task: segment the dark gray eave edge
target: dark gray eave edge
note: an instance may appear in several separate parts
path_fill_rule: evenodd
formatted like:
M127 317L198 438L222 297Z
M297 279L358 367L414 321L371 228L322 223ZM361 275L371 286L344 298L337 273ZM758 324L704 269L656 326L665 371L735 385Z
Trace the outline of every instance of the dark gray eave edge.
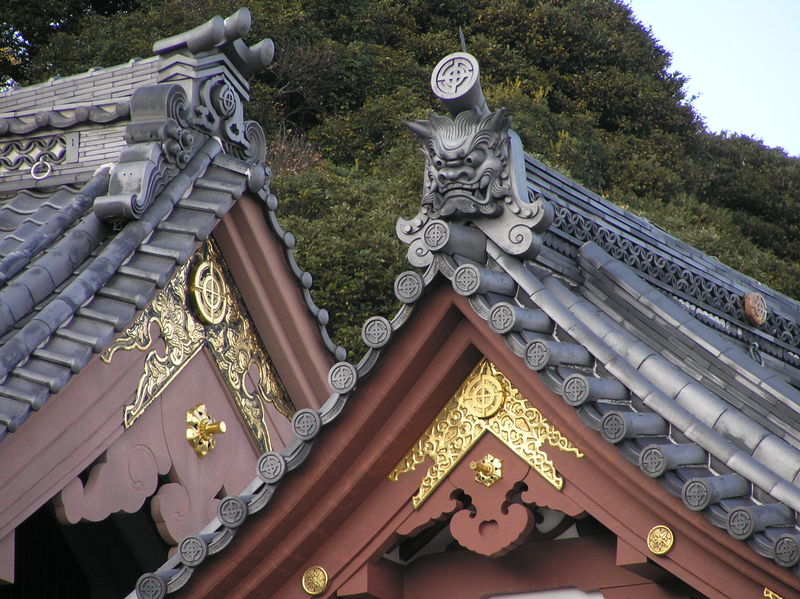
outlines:
M161 591L152 598L163 597L181 588L205 559L221 551L230 543L238 528L246 523L246 519L266 507L284 476L301 465L309 455L313 441L323 428L341 414L357 382L372 370L390 343L390 337L408 321L418 300L439 273L451 279L456 267L472 261L443 253L435 255L433 261L423 275L410 271L400 274L397 280L406 277L416 281L416 290L412 295L396 293L403 306L391 321L374 316L366 322L380 322L389 328L383 342L372 346L357 365L341 361L332 367L329 380L333 393L318 411L300 410L293 420L295 439L281 451L264 454L258 460L256 477L238 496L225 498L220 505L219 515L197 534L182 541L176 553L155 572L141 576L136 587L147 584L151 590L156 584ZM644 408L659 414L693 441L758 485L763 485L779 500L795 509L800 508L800 489L773 473L758 459L737 447L663 393L635 368L628 364L592 330L599 320L605 320L605 326L615 327L615 323L586 300L574 295L557 277L544 273L541 280L529 267L504 253L488 242L494 268L505 273L554 320L560 330L589 350L604 372L623 383L634 394L642 394ZM541 375L545 384L558 394L562 393L561 383L563 379L556 368L547 368ZM470 298L470 304L479 316L487 319L489 306L497 299L483 295ZM245 514L234 523L223 516L225 502L234 502ZM620 448L627 459L635 461L630 444ZM775 542L759 532L755 535L766 547ZM674 482L662 481L669 492L675 495ZM520 355L520 348L507 339L508 348ZM188 555L197 555L197 547L202 548L200 561L193 561ZM769 459L786 449L785 445L770 455L758 456ZM800 542L800 531L790 526L794 537ZM127 598L143 597L134 589ZM707 468L708 477L713 478L719 474ZM716 526L725 526L717 519L709 517ZM297 427L296 423L304 418L307 426ZM750 494L749 505L758 506ZM617 327L611 334L622 333Z
M147 210L139 221L134 221L117 233L92 261L99 269L90 264L68 285L54 296L48 297L34 318L0 347L0 364L6 374L0 386L0 440L20 427L33 411L39 409L88 363L88 358L109 346L116 335L110 333L122 331L172 277L180 264L184 263L247 189L247 181L252 165L222 153L217 141L209 139L201 152ZM170 258L172 266L168 271L135 272L136 279L149 281L136 297L114 298L132 306L124 315L91 313L91 318L114 324L107 332L90 337L69 333L75 317L92 308L90 300L98 295L109 295L103 291L112 276L119 276L121 268L142 253ZM343 360L347 351L332 342L326 326L328 319L327 312L317 307L310 293L312 277L299 267L293 255L294 237L282 230L275 214L277 198L264 189L254 193L264 204L265 218L282 245L287 264L297 278L307 309L316 323L322 340L335 359ZM240 177L239 187L225 192L219 190L219 204L198 208L190 190L207 175L210 165ZM182 233L183 245L161 249L150 237L163 224L174 240L181 223L170 223L170 215L175 207L193 211L204 217L202 226ZM23 397L9 387L20 374L28 389L32 385L31 357L60 367L57 379L42 379L36 390ZM108 182L110 168L106 168L97 173L82 189L95 197L102 194ZM83 356L78 359L50 350L50 340L58 336L60 347L67 343Z
M800 373L800 303L750 278L670 235L653 224L618 207L526 154L525 160L529 188L542 193L556 205L556 221L544 239L550 253L576 259L578 247L588 240L596 242L605 250L637 270L642 278L684 304L698 320L724 334L732 337L744 345L761 351L767 359L785 363L787 376L797 377ZM744 321L742 303L744 294L756 291L765 297L769 311L767 322L759 328Z

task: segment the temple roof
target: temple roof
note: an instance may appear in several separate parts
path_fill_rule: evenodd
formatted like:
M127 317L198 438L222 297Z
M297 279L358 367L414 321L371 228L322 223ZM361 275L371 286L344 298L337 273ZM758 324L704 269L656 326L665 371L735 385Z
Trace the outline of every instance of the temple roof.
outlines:
M513 352L577 413L581 420L640 469L643 476L657 479L668 493L681 499L687 511L702 511L710 522L749 544L753 551L800 575L800 531L795 524L795 512L800 509L800 393L796 387L798 303L764 286L602 198L530 156L516 154L525 174L525 199L531 213L530 235L521 233L521 219L493 225L490 217L434 218L426 207L412 219L398 220L398 236L408 245L411 265L424 268L399 274L394 291L403 306L391 321L377 315L365 321L361 336L369 349L357 365L341 361L330 370L331 395L318 411L302 410L294 417L296 440L281 452L262 455L257 466L258 475L239 498L227 498L229 509L196 536L186 540L159 572L143 576L137 589L140 597L159 597L181 588L200 562L224 547L251 515L267 508L282 479L305 462L315 437L343 411L349 395L392 346L391 337L405 325L435 279L442 275ZM764 297L770 312L762 325L746 321L743 296L756 292ZM515 249L514 232L525 242ZM148 596L143 587L160 590Z
M302 409L293 417L294 440L281 450L260 456L253 480L240 494L221 500L218 518L180 544L176 553L156 572L143 575L131 597L160 598L182 587L206 558L224 550L238 530L268 504L284 478L293 474L312 451L313 440L342 413L352 392L390 347L392 335L406 324L434 279L443 275L523 363L574 408L579 418L673 496L765 557L800 576L800 531L794 523L800 500L800 304L764 286L607 201L522 152L510 131L511 199L495 211L458 216L424 208L413 219L398 221L398 235L409 247L412 270L399 274L394 289L402 306L392 321L376 316L366 322L362 333L369 350L357 364L346 362L343 349L332 343L325 328L327 313L315 306L308 291L312 279L293 262L294 239L277 224L261 128L243 118L242 105L247 99L246 74L269 63L272 46L264 41L249 48L240 40L249 27L249 17L241 11L225 20L217 18L191 32L155 43L153 57L0 95L0 231L0 439L17 430L142 311L244 193L251 193L264 203L265 217L282 245L327 347L340 361L329 372L330 393L318 410ZM482 96L465 104L488 119ZM744 298L761 303L761 312L751 316Z
M243 118L242 105L248 98L245 75L270 63L272 46L269 39L249 48L239 39L249 28L249 12L244 8L225 20L219 16L193 31L155 44L158 56L2 93L0 106L0 328L0 440L17 430L32 412L39 409L88 363L93 354L103 351L168 282L242 195L249 192L263 202L265 216L282 244L313 317L319 322L320 332L331 351L343 359L343 350L332 343L325 328L327 313L316 306L308 292L312 278L300 269L292 256L294 238L280 228L273 214L278 202L269 191L270 172L264 164L266 146L260 126Z

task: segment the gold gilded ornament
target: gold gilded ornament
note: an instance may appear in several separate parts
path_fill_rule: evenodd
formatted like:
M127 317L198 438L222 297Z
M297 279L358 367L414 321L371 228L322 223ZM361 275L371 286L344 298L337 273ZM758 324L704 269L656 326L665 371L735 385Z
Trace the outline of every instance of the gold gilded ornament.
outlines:
M496 414L503 405L504 397L502 385L495 377L489 376L481 376L472 380L465 391L463 402L465 407L472 413L477 416L484 419L488 418Z
M763 597L769 599L783 599L783 597L782 597L773 591L766 587L765 586L763 593Z
M322 594L326 589L328 585L328 575L324 568L320 566L313 566L306 570L302 577L301 584L304 591L312 596L316 596Z
M164 344L164 353L160 355L157 349L150 350L145 357L143 374L140 378L133 402L125 406L123 414L124 428L129 428L144 411L167 387L203 346L205 336L203 328L185 308L186 302L185 276L188 267L186 264L155 298L148 308L138 314L131 324L100 356L108 364L117 350L147 350L154 341L151 330L153 324L157 325Z
M470 468L476 472L475 481L488 487L490 487L496 482L502 479L502 461L491 454L488 454L478 461L474 461L469 464Z
M647 536L647 545L649 550L656 555L664 555L670 551L674 543L674 535L670 528L664 525L657 525L650 530Z
M211 450L215 448L215 442L214 435L219 434L224 434L226 431L226 425L224 421L214 421L208 414L205 403L196 405L193 410L187 412L187 420L186 439L193 448L199 457L205 457Z
M226 313L228 293L219 268L213 261L202 261L195 267L190 287L196 310L201 321L207 324L219 324L223 319Z
M560 490L563 486L563 481L541 446L545 443L561 451L572 453L580 459L584 454L550 424L540 411L531 405L496 367L483 358L469 375L423 435L388 476L389 480L396 481L399 475L411 471L428 458L434 460L412 500L413 508L418 508L486 432L490 432L514 452L556 488Z
M182 267L148 307L138 315L130 325L101 356L107 364L118 350L148 350L152 344L151 325L157 325L165 346L163 355L151 348L145 358L144 371L139 381L134 401L123 409L123 424L127 429L166 388L203 346L207 347L250 432L261 451L269 451L271 447L266 418L266 405L271 404L284 416L290 419L295 410L271 362L232 280L227 276L227 267L212 239L198 253L197 257ZM188 307L189 291L193 289L206 289L201 295L210 300L207 320L200 316L196 317ZM187 285L188 272L192 272L193 285ZM257 380L251 380L250 373L257 372ZM199 262L198 268L191 267Z

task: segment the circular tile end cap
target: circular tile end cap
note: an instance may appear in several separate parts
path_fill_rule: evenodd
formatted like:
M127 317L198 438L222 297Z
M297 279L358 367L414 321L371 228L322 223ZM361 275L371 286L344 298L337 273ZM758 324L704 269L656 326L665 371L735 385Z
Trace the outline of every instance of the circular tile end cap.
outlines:
M237 528L244 522L247 516L247 507L243 500L238 497L232 496L228 496L221 501L218 505L218 518L223 525L228 528Z
M329 372L328 380L331 390L336 393L343 394L350 392L355 388L358 378L357 371L354 365L348 362L340 361L333 366Z
M385 318L381 316L372 316L365 321L361 331L361 336L364 343L369 347L375 349L381 348L389 342L392 332L391 323Z
M800 562L800 545L796 536L789 534L783 534L776 540L774 551L774 561L780 566L788 568L793 567Z
M493 306L489 314L488 323L491 330L499 334L504 334L513 330L516 318L513 306L506 302L500 302Z
M470 296L478 291L480 284L480 272L477 267L471 264L464 264L455 269L452 280L453 289L460 295L465 296Z
M292 426L296 436L303 441L309 441L313 439L319 434L322 425L320 416L316 411L306 408L296 412L292 419Z
M286 462L284 457L280 454L276 452L266 452L260 456L257 465L257 474L261 480L268 484L275 484L283 477L286 471Z
M754 533L755 523L752 514L747 510L742 508L738 508L733 510L728 514L727 527L729 534L733 537L739 540L745 540Z
M447 100L461 97L471 90L479 80L480 73L477 59L469 53L463 52L456 52L444 57L433 70L431 77L431 87L434 94L441 99Z
M585 376L581 374L572 374L565 379L562 386L562 391L561 395L565 402L571 406L576 407L585 403L589 398L589 385Z
M549 364L550 358L550 349L545 341L539 339L535 339L529 342L525 350L525 356L524 358L527 366L532 370L539 371L543 369Z
M195 567L204 561L208 554L208 549L206 544L202 538L198 536L191 536L182 540L178 549L180 558L183 564L189 567Z
M166 596L167 586L165 581L160 577L153 573L148 573L141 576L137 581L135 589L138 599L162 599Z
M403 303L408 304L414 303L421 297L424 287L424 282L421 276L417 273L413 271L405 271L396 278L394 284L394 292L397 299Z

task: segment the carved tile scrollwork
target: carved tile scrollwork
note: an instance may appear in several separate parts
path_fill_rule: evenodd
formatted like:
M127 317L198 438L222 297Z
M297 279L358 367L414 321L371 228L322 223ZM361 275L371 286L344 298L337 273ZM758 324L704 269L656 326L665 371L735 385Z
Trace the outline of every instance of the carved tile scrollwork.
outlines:
M46 162L51 165L56 165L75 160L73 149L76 144L77 134L73 133L12 140L0 143L0 172L8 173L27 170L39 163Z
M584 455L546 419L537 408L532 406L493 364L483 359L472 371L428 429L389 475L389 480L396 481L399 475L413 470L428 457L435 463L427 471L412 502L415 509L420 506L486 432L490 432L556 488L560 490L563 486L563 480L558 474L552 462L542 448L545 443L563 452L569 452L580 458Z
M661 284L699 303L717 310L722 316L711 315L696 306L688 307L680 297L676 298L703 323L725 334L748 344L758 342L762 352L800 368L800 354L788 348L800 348L800 323L770 311L765 313L763 323L756 325L766 336L740 326L746 322L742 296L734 290L726 288L696 272L691 271L581 214L572 211L564 206L556 205L553 228L574 239L580 244L592 240L612 256ZM545 239L547 245L562 254L569 255L564 246L554 235Z
M123 409L123 424L127 429L166 388L202 347L207 346L216 365L254 439L262 452L271 450L266 413L266 404L272 404L278 412L288 418L294 413L294 409L228 273L227 268L214 242L210 240L194 258L182 267L146 310L140 313L130 326L100 357L108 364L117 350L149 350L154 340L151 329L154 323L165 345L164 353L152 348L145 358L144 371L139 381L134 401ZM189 307L189 277L196 269L206 267L219 275L215 288L225 315L208 323L193 314ZM253 367L257 373L257 380L251 380L250 374Z

